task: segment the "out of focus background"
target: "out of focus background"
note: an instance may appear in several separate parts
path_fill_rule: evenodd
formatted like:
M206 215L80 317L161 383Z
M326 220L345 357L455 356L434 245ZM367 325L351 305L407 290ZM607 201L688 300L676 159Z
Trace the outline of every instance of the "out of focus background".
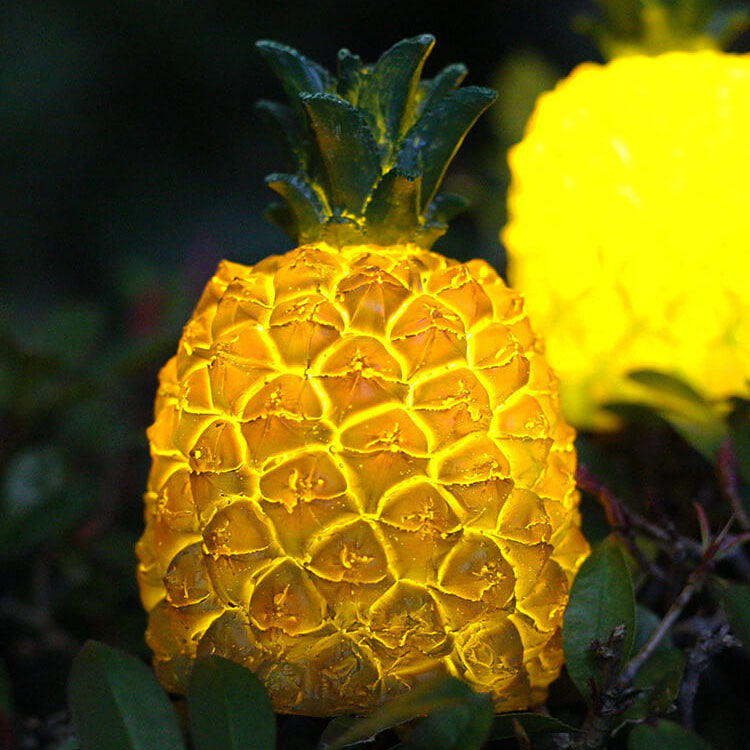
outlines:
M65 707L65 682L72 656L90 636L146 657L144 621L135 586L133 546L139 535L148 457L144 432L150 421L157 371L175 350L181 327L220 258L248 263L291 248L291 241L262 217L270 196L263 175L286 167L273 139L253 111L257 98L281 98L282 92L253 47L254 40L268 38L287 43L331 67L338 49L345 46L370 61L400 38L430 31L438 40L425 74L459 60L469 65L469 84L498 86L501 100L471 133L449 173L445 189L467 194L476 209L459 219L435 249L456 258L483 257L503 270L504 258L498 235L504 219L505 149L519 138L534 97L583 60L599 58L593 43L570 28L574 15L593 8L584 0L478 0L439 11L436 3L385 0L375 3L292 0L285 2L220 0L2 0L0 18L0 410L0 695L29 726L43 724Z

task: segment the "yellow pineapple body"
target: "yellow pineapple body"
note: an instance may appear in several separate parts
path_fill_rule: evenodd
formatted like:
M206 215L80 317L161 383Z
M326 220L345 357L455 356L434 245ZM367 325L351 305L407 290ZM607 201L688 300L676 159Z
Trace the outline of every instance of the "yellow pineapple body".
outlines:
M262 678L278 711L318 715L364 711L430 677L447 672L492 695L497 710L514 710L542 702L562 663L560 629L570 581L589 549L580 532L572 429L560 417L555 378L530 327L522 300L482 260L461 264L414 245L333 247L315 242L249 267L224 261L205 290L174 357L162 370L150 440L153 462L146 497L146 528L138 547L140 592L149 615L148 640L161 681L172 690L184 691L194 659L214 652L245 665Z
M140 587L149 618L147 637L161 682L171 689L184 692L195 659L214 652L245 665L263 680L278 711L329 716L367 710L433 676L449 673L492 695L497 710L519 709L542 701L562 662L560 627L572 577L589 549L579 530L573 431L560 419L556 383L526 318L522 301L482 260L460 265L428 250L464 200L437 192L443 173L473 122L496 95L478 87L457 88L467 71L460 65L448 66L430 80L420 74L435 39L425 34L397 43L370 66L347 50L339 51L337 77L289 47L271 41L257 44L289 94L289 106L266 102L261 108L279 125L296 171L269 175L266 182L284 199L269 214L296 239L297 249L250 267L224 262L207 287L172 359L162 371L150 439L153 461L146 499L146 530L138 545Z
M706 51L627 56L604 65L582 64L552 92L541 96L522 142L509 154L513 178L509 199L509 222L502 237L508 248L510 282L524 294L537 329L545 337L549 359L562 381L561 402L568 418L578 426L603 424L599 407L606 402L642 397L626 373L641 369L660 370L680 377L709 398L750 395L750 223L747 219L747 173L750 167L750 56Z

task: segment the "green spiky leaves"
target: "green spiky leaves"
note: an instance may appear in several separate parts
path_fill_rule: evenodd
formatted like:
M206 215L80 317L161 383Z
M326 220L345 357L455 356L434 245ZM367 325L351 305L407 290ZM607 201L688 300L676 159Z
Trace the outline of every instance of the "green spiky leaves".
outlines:
M717 0L594 0L601 10L601 16L598 20L585 15L578 18L574 22L578 30L593 37L606 60L637 54L656 55L675 50L692 51L707 49L722 49L728 47L732 40L747 27L750 16L746 10L733 11L719 15L717 11Z
M436 196L442 177L469 129L496 97L494 90L476 87L457 88L467 73L463 65L449 65L433 79L421 80L422 67L434 44L433 36L422 35L396 43L371 66L347 50L339 51L336 77L290 47L269 41L257 42L258 48L281 81L290 105L261 101L258 110L276 126L295 172L288 174L274 173L265 180L285 201L269 207L269 216L300 243L324 240L336 245L364 242L384 245L411 241L428 248L446 229L447 221L467 204L457 195Z

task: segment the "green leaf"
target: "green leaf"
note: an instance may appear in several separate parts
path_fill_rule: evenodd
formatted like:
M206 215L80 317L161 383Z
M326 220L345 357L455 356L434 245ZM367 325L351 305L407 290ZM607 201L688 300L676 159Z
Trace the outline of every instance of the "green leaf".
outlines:
M628 740L628 750L712 750L712 745L696 734L671 721L660 720L654 724L640 724L631 730Z
M338 78L337 93L348 100L355 105L357 104L359 86L362 78L363 66L361 58L357 55L352 53L349 49L344 48L339 50L337 58L337 70Z
M527 712L514 712L496 716L491 731L491 739L496 740L514 738L516 734L514 727L514 721L518 722L529 736L541 734L579 732L579 729L551 716Z
M563 643L567 668L571 678L581 694L587 701L591 700L589 679L597 676L597 666L591 646L592 641L606 642L617 625L626 625L626 634L620 663L621 667L630 655L635 634L635 604L632 579L619 543L611 534L599 544L581 567L573 584L568 605L564 616Z
M405 174L396 168L384 174L374 191L365 211L366 227L377 230L379 241L386 242L392 234L393 242L408 235L409 229L419 227L419 202L421 178L410 174Z
M720 595L722 604L734 633L744 644L746 651L750 652L750 586L743 584L726 581L720 581Z
M701 394L680 378L663 372L645 369L628 372L628 378L649 388L685 401L691 402L698 406L706 406L707 402Z
M245 667L218 656L212 655L199 660L194 667L187 692L187 705L191 728L191 734L196 750L274 750L276 735L276 720L268 693L258 678Z
M151 669L134 657L97 641L88 641L74 660L68 686L70 706L82 750L185 750L176 716L166 694L157 681Z
M378 733L418 717L429 715L433 712L463 706L472 706L487 699L473 692L469 686L454 677L443 677L428 682L388 702L348 728L344 728L340 735L327 738L319 744L319 750L339 750L346 747L368 741Z
M690 385L679 378L663 372L648 370L638 370L628 373L628 379L645 387L642 396L643 403L671 425L686 441L709 461L714 463L719 447L728 434L728 428L718 410Z
M421 199L423 208L431 202L446 170L469 130L477 119L496 98L496 91L487 88L467 87L450 93L426 107L418 121L406 134L395 163L404 171L421 173L423 177Z
M374 114L380 140L394 145L413 120L413 111L409 108L413 105L415 93L424 62L436 42L433 36L426 34L409 39L402 40L383 53L373 68L360 95L358 106Z
M433 750L437 748L444 750L479 750L487 739L493 722L494 712L490 695L476 695L476 699L467 703L435 711L422 721L411 731L403 745L404 750Z
M280 103L266 100L260 100L255 104L256 111L268 124L271 132L279 136L287 157L291 162L304 173L307 169L307 157L309 146L301 131L298 118L292 108Z
M263 213L265 218L270 222L278 227L296 242L299 236L299 230L296 216L289 206L285 203L281 201L273 201L267 205Z
M283 209L277 213L271 212L269 218L276 222L296 240L324 223L326 217L324 208L314 191L302 178L292 174L273 173L265 178L267 185L283 198L288 211Z
M460 195L452 193L444 193L439 195L430 203L425 212L425 219L426 223L448 224L454 217L467 209L470 204L467 198Z
M261 40L256 42L256 46L283 85L288 97L293 104L297 103L299 95L303 93L323 93L330 90L332 84L330 74L321 66L290 47L273 41Z
M446 67L436 76L432 79L421 81L421 88L423 89L422 98L420 105L420 111L433 107L439 100L449 93L457 88L467 75L468 70L464 64L460 63L456 63Z
M309 118L310 126L315 136L327 186L326 192L334 205L354 214L359 214L367 197L381 174L377 145L361 112L343 100L333 95L321 94L302 94L301 100Z

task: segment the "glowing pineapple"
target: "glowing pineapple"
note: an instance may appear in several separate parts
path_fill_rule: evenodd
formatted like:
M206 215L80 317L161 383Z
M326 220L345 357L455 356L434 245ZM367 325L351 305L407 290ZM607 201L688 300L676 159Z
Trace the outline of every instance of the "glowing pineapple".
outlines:
M338 80L294 50L268 41L258 44L291 97L291 107L263 105L283 126L299 170L296 175L271 175L267 181L288 203L272 213L300 241L300 247L249 267L224 261L206 288L172 360L162 369L150 439L153 461L146 499L146 530L138 545L140 587L149 618L147 637L161 681L172 690L183 691L195 658L216 652L245 665L261 677L279 711L324 715L366 710L429 677L448 672L493 695L498 710L515 709L540 701L561 667L560 628L570 580L589 549L579 530L572 430L560 418L555 381L527 320L522 300L482 260L460 265L427 249L460 203L454 196L434 197L441 177L469 127L494 98L494 91L472 87L455 90L466 70L452 65L432 80L418 81L434 39L424 35L395 45L370 67L345 50L339 54Z
M629 371L648 369L675 375L711 399L750 395L750 226L747 220L748 190L745 176L750 168L750 56L721 53L709 36L689 33L685 12L701 3L678 3L672 13L682 13L682 27L661 3L643 4L642 44L649 51L682 48L652 56L636 53L636 40L604 36L604 48L619 57L605 65L585 63L539 100L522 142L512 150L509 160L513 176L509 198L509 222L503 235L509 254L509 279L526 297L536 327L544 334L551 363L560 376L562 405L567 417L577 425L603 424L598 407L608 401L648 397L625 377ZM629 6L621 0L611 0L610 7Z

